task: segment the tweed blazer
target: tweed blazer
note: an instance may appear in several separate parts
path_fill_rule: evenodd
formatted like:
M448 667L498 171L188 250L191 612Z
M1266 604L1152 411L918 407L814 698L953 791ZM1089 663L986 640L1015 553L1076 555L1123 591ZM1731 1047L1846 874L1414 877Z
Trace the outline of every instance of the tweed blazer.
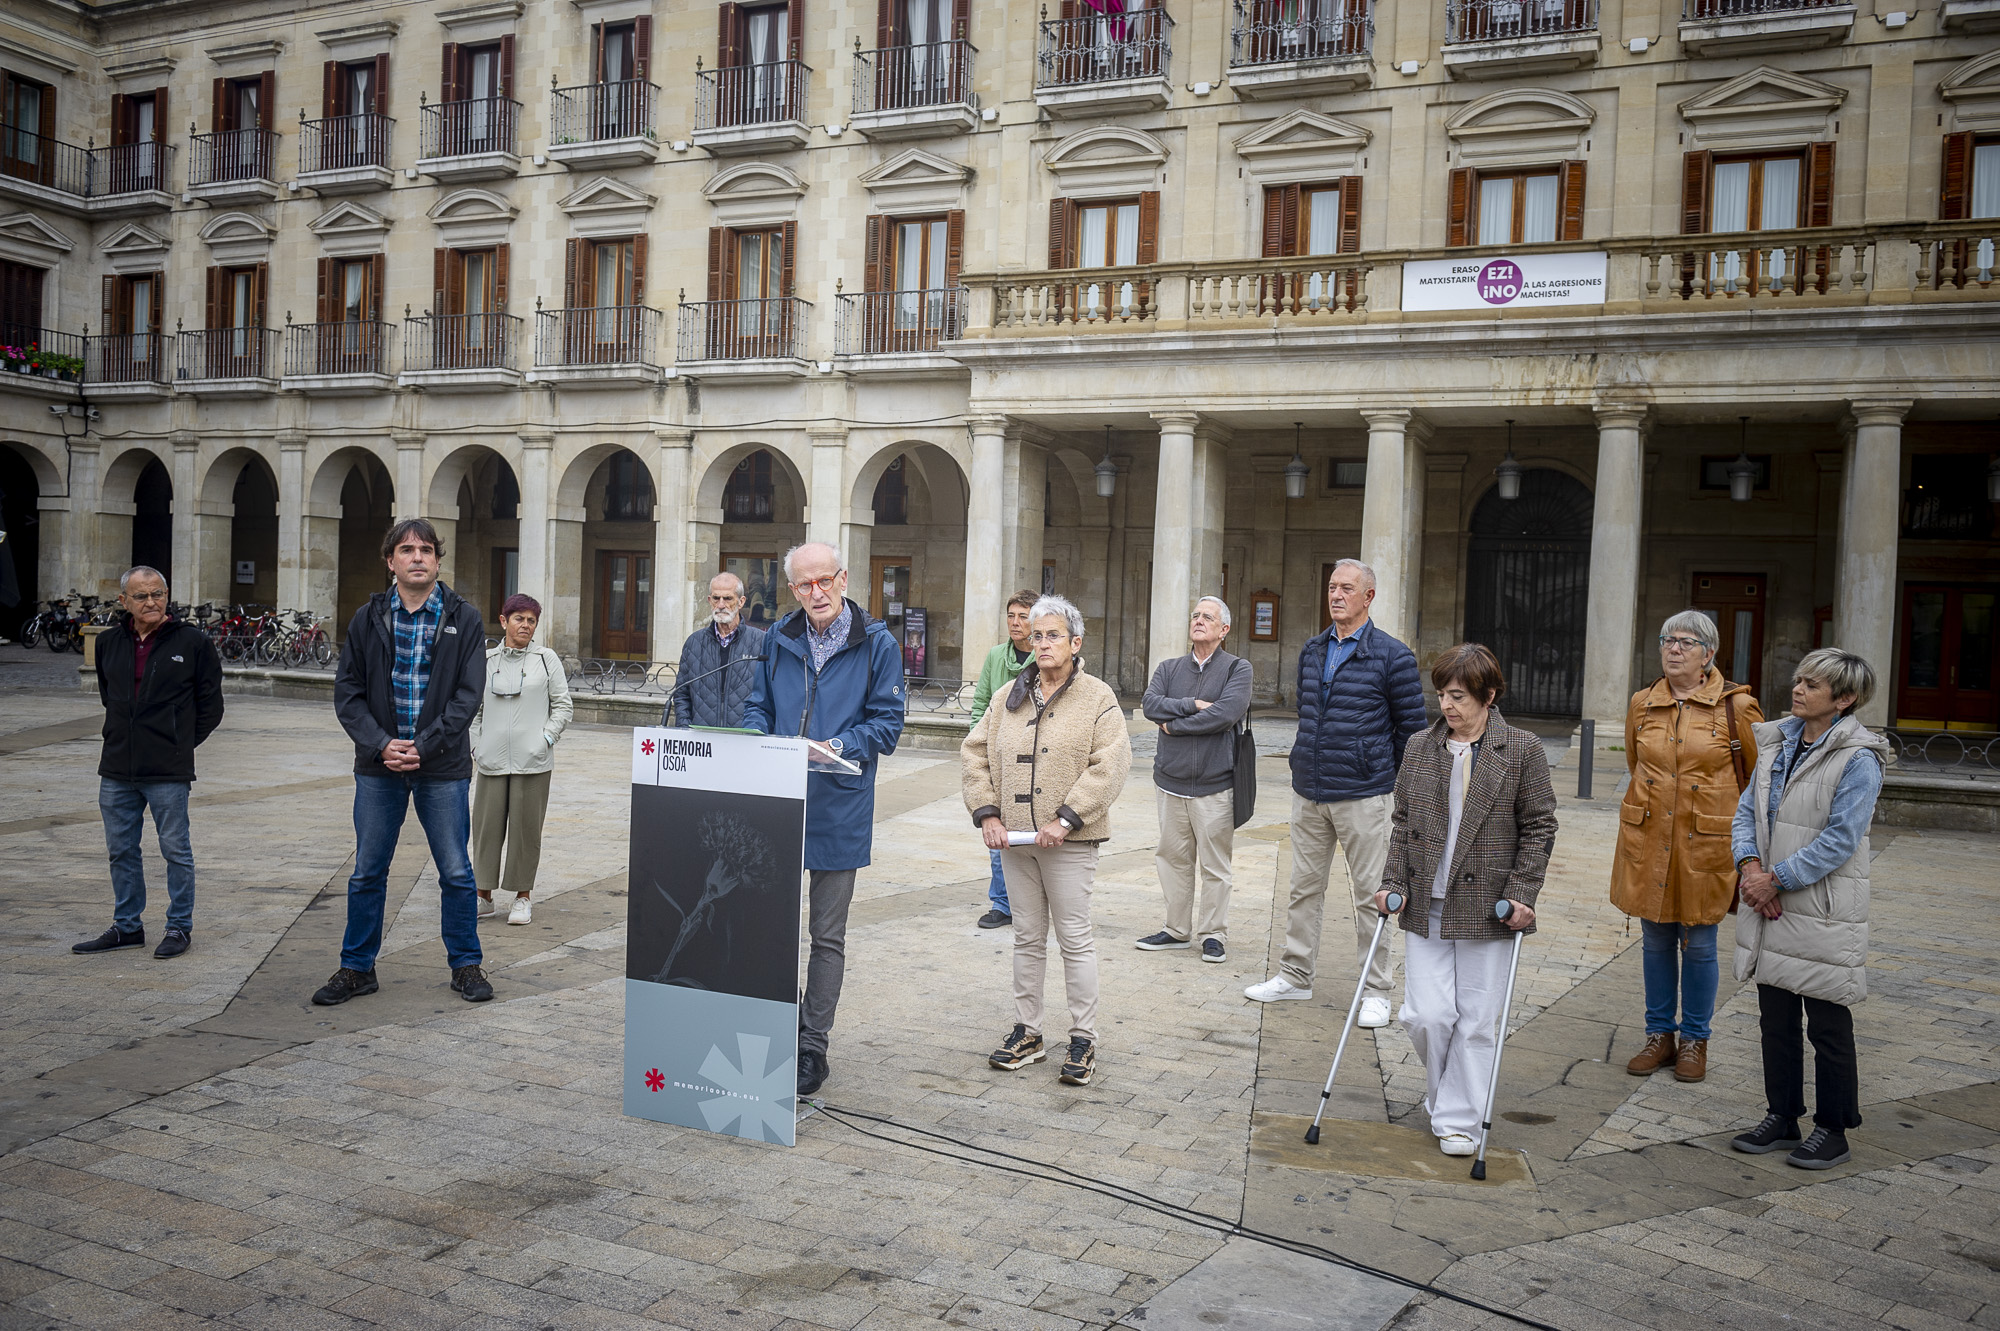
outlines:
M961 745L963 795L975 828L988 816L999 816L1009 832L1034 832L1060 815L1075 829L1066 839L1071 843L1100 843L1110 837L1109 809L1124 788L1132 760L1128 729L1116 695L1106 682L1085 672L1080 656L1067 680L1038 708L1031 694L1039 673L1031 661L1014 680L1002 705L991 706Z
M1441 936L1451 940L1513 937L1514 931L1493 917L1493 905L1504 897L1533 907L1543 883L1557 827L1556 806L1545 750L1538 736L1506 724L1497 708L1492 711L1467 785L1442 918ZM1407 901L1398 921L1404 930L1427 937L1432 887L1449 830L1449 782L1451 765L1446 722L1441 718L1409 741L1396 784L1390 843L1381 886L1403 892Z

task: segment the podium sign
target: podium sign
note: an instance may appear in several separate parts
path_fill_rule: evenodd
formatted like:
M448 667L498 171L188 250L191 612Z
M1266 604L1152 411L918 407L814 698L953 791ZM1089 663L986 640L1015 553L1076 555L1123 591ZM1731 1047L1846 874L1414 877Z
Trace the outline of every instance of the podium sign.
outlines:
M807 763L805 740L683 729L642 728L633 730L623 1106L627 1115L768 1142L794 1145L800 915Z

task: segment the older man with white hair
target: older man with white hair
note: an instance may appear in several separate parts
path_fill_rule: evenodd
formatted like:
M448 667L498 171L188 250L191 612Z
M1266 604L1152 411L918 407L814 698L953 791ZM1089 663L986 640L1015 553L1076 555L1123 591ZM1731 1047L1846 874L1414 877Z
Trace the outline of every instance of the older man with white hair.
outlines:
M1336 846L1343 852L1351 888L1357 958L1368 977L1356 1024L1366 1028L1388 1025L1392 974L1387 947L1370 952L1377 912L1372 903L1387 861L1396 779L1408 740L1427 726L1422 686L1412 649L1374 626L1367 614L1377 591L1374 570L1357 560L1342 559L1333 566L1327 586L1330 627L1306 642L1300 654L1298 680L1299 727L1290 758L1294 793L1291 830L1293 857L1286 936L1278 975L1245 990L1246 997L1259 1002L1311 999L1326 892Z
M754 670L738 664L757 660L763 655L765 631L742 623L744 585L736 573L722 572L710 580L708 598L712 614L711 622L691 634L684 644L676 673L676 683L664 725L727 727L739 727L751 690Z
M780 619L768 632L761 662L749 671L754 680L741 725L759 733L809 738L817 749L859 766L859 774L813 769L808 778L804 863L810 874L808 924L811 940L806 989L801 1002L797 1094L815 1094L829 1074L827 1048L844 977L844 938L857 870L871 863L875 764L898 745L905 714L901 656L892 633L846 596L847 572L838 550L823 542L806 542L784 555L784 573L800 608Z
M1197 877L1201 886L1200 941L1202 961L1221 964L1226 958L1227 913L1232 881L1236 728L1247 717L1252 691L1251 663L1221 649L1232 624L1230 609L1218 596L1203 596L1194 604L1189 624L1190 653L1161 662L1143 698L1143 714L1159 728L1153 764L1160 832L1156 864L1165 901L1165 928L1135 942L1140 950L1186 949L1194 946Z

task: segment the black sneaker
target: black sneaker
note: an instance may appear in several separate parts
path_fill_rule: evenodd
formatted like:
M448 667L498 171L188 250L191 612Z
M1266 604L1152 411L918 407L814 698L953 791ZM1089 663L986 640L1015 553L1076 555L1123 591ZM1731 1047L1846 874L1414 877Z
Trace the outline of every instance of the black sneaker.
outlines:
M1175 939L1168 931L1163 930L1151 935L1135 940L1135 947L1142 950L1170 950L1191 948L1193 944L1190 939Z
M830 1074L830 1067L825 1054L815 1050L801 1050L798 1059L797 1096L803 1098L816 1094L824 1084Z
M1786 1164L1806 1170L1825 1170L1846 1162L1852 1157L1844 1132L1817 1126L1803 1144L1786 1156Z
M1046 1059L1046 1049L1041 1035L1028 1032L1024 1024L1016 1023L1012 1031L989 1057L989 1064L997 1070L1014 1071L1028 1064Z
M460 993L467 1002L484 1002L493 998L493 989L479 965L468 965L455 968L452 973L451 988Z
M191 944L191 934L189 930L171 927L165 930L161 941L154 952L155 959L166 959L179 956L186 952Z
M1094 1042L1081 1038L1073 1038L1069 1044L1067 1054L1060 1070L1059 1079L1063 1083L1078 1086L1088 1086L1094 1073L1095 1061Z
M1731 1148L1744 1153L1763 1154L1800 1142L1797 1120L1773 1113L1767 1115L1757 1127L1732 1139Z
M1215 938L1204 939L1201 950L1201 960L1210 963L1221 963L1227 958L1224 946L1220 940Z
M979 928L989 930L1011 926L1011 915L996 909L990 909L976 921Z
M125 933L114 924L98 937L72 945L72 953L87 954L145 945L144 927L130 933Z
M380 989L373 968L364 972L342 967L333 974L327 983L312 995L312 1004L323 1006L339 1005L353 997L376 993Z

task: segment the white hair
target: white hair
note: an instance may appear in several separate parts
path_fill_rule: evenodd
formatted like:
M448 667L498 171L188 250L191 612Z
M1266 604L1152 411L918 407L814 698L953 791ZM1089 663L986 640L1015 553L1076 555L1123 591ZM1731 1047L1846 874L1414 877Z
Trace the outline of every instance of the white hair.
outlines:
M121 593L129 593L129 584L136 577L151 577L159 580L163 589L168 587L167 579L160 571L150 566L136 565L123 572L119 580Z
M744 583L738 575L732 572L724 571L711 578L708 585L713 592L716 583L727 579L738 596L742 596L745 591Z
M1378 585L1376 575L1372 567L1357 559L1349 558L1344 558L1337 561L1333 566L1333 571L1337 572L1341 567L1351 567L1357 569L1364 578L1369 589L1376 589Z
M788 584L796 581L795 562L800 555L823 550L835 564L838 573L844 573L848 571L839 551L829 543L817 541L808 541L790 548L783 557L783 570Z
M1225 630L1232 628L1232 617L1229 607L1219 596L1205 595L1197 599L1195 606L1196 610L1204 603L1213 603L1218 609L1221 623Z
M1662 625L1659 636L1662 640L1678 634L1685 634L1696 639L1707 653L1712 654L1719 650L1719 633L1714 619L1707 613L1699 610L1688 609L1669 617Z
M1044 595L1035 602L1029 613L1031 626L1045 616L1057 616L1064 619L1072 638L1083 638L1085 625L1083 615L1068 599L1056 595Z

